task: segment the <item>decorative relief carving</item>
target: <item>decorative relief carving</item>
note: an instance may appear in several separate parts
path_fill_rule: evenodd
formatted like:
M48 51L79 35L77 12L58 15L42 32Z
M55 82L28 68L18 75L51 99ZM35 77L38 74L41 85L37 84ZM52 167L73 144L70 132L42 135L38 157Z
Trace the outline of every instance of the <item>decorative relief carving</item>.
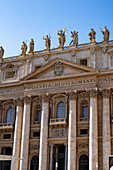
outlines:
M39 145L37 144L34 144L30 145L30 150L39 150Z
M95 51L95 48L90 48L90 53L93 55Z
M88 143L79 143L79 148L82 149L88 149L89 146Z
M107 47L103 47L102 50L102 51L105 55L107 52Z
M58 76L62 75L64 71L63 64L61 62L57 61L56 63L55 61L54 68L54 73L57 77Z
M104 89L102 92L103 97L110 97L111 91L108 89Z
M29 96L25 96L24 99L24 103L29 104L31 103L31 98Z
M65 129L55 129L54 132L54 137L65 137Z

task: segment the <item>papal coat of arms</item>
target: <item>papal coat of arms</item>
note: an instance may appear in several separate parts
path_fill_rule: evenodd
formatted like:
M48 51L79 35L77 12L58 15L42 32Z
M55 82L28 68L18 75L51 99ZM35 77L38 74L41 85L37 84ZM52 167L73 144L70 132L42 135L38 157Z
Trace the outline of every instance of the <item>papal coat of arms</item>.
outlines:
M64 70L63 65L61 62L57 61L54 65L54 73L57 77L58 76L62 75Z

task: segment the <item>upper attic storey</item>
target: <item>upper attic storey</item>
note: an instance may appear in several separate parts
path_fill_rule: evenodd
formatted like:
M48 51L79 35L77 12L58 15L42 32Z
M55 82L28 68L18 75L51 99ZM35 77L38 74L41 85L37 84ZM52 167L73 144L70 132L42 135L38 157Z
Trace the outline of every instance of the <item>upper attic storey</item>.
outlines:
M42 39L45 41L45 45L46 49L41 51L34 51L34 41L32 38L29 47L29 51L27 54L27 46L25 42L23 41L21 48L22 53L18 56L11 57L7 58L3 58L4 52L4 50L2 46L0 48L0 61L1 83L4 83L17 81L37 70L41 67L49 63L57 58L62 59L61 63L65 60L74 64L75 62L75 66L76 68L76 64L84 65L86 67L94 68L100 70L104 70L113 69L113 40L109 41L109 37L110 33L106 26L105 25L104 30L101 30L103 37L103 41L101 42L96 42L96 32L91 27L91 30L88 35L90 40L90 43L80 44L78 44L78 32L75 31L71 32L71 36L72 40L69 45L70 46L65 46L66 37L65 33L66 29L58 31L57 35L58 35L59 46L56 48L51 49L51 38L47 35ZM48 68L47 66L43 69Z

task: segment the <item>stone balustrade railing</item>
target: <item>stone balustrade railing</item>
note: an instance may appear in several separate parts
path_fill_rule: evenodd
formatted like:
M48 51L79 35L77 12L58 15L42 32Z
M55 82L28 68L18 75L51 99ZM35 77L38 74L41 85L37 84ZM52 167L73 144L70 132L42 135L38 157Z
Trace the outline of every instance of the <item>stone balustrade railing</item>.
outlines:
M49 51L51 52L48 52L45 48L44 50L36 51L35 50L34 55L41 55L42 53L42 55L46 53L52 53L57 52L62 48L56 47L58 48L54 48ZM20 54L19 56L15 56L6 58L3 58L3 62L6 62L14 60L19 60L20 58ZM88 47L90 44L91 43L84 43L86 44L81 44L77 45L77 48L76 49ZM63 51L68 50L70 50L74 48L76 46L72 45L70 46L65 46L63 50ZM102 45L102 42L99 42L95 44L98 46ZM111 44L113 44L113 40L109 41L108 42L109 46ZM26 54L26 57L32 55L30 54Z

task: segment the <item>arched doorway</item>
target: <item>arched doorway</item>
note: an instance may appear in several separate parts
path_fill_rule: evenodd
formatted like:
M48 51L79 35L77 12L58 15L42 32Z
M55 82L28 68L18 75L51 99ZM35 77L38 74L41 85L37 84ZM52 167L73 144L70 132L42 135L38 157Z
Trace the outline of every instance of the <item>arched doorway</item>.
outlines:
M89 170L89 157L86 155L84 154L80 156L79 161L79 170Z
M38 170L39 168L39 158L36 154L35 157L34 155L31 161L31 166L30 170Z

